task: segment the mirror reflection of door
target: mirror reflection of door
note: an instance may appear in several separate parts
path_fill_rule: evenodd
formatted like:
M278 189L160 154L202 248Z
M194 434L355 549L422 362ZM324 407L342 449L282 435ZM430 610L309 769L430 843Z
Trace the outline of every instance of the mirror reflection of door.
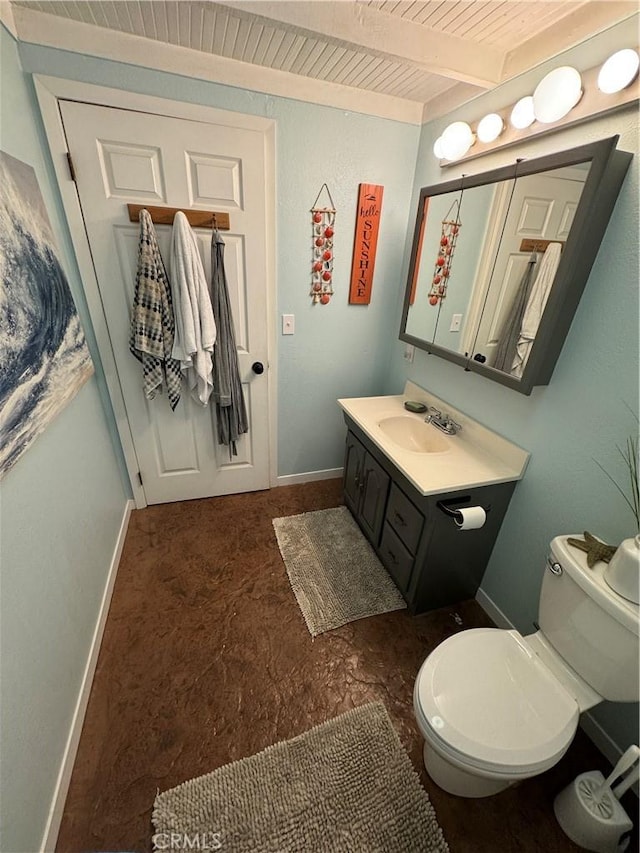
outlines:
M536 286L536 280L546 266L545 275L552 279L555 273L548 263L543 267L544 254L549 242L565 243L568 236L589 169L590 162L578 165L518 178L509 207L503 234L490 277L478 282L476 290L476 307L481 306L473 352L473 357L492 367L502 337L513 333L513 323L519 323ZM512 373L513 360L509 357L501 368ZM528 293L521 293L525 300L518 300L519 288L526 288ZM538 308L544 309L545 298L538 301Z

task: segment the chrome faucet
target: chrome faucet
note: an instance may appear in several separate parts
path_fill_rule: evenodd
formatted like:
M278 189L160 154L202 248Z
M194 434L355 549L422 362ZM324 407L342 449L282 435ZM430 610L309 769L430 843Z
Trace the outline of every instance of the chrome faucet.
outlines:
M428 412L425 418L425 423L430 423L448 435L454 435L462 429L461 425L453 420L448 414L442 412L434 407L428 407Z

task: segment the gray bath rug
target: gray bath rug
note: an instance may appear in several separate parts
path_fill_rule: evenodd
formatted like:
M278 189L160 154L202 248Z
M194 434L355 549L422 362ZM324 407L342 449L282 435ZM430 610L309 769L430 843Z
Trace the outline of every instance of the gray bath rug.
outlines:
M154 849L186 849L197 838L200 844L231 853L447 853L448 849L431 803L399 740L383 704L378 702L358 707L291 740L280 742L253 756L232 763L156 796L152 818L155 829ZM166 846L172 838L176 847Z
M276 536L292 587L310 633L314 636L358 619L406 607L406 603L345 506L272 520Z

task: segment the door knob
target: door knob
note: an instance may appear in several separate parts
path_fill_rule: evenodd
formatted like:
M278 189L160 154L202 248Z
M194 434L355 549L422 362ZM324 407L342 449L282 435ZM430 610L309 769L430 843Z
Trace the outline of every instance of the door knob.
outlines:
M252 366L252 370L255 374L259 375L263 373L264 371L264 366L261 362L255 361Z

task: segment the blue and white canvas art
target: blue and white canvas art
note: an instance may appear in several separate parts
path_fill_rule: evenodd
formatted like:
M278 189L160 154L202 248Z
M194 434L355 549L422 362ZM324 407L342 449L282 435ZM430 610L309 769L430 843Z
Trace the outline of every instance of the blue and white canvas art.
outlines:
M71 400L93 372L93 364L66 277L59 261L53 233L34 168L0 150L0 478L12 467L33 441Z

